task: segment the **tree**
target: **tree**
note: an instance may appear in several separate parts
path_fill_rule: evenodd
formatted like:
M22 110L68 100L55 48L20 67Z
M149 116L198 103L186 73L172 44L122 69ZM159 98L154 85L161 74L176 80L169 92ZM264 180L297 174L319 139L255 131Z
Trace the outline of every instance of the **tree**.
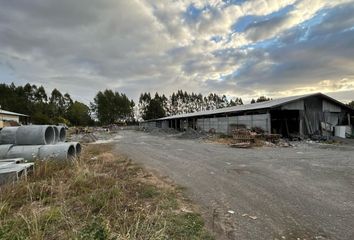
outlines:
M354 100L350 102L347 104L347 105L353 109L354 109Z
M53 118L57 118L63 116L65 111L65 100L63 96L60 91L55 88L53 90L49 99L50 108L51 112L51 117Z
M146 120L155 119L164 117L166 112L165 111L163 107L163 104L161 100L155 97L155 98L151 100L148 106L146 111L143 116L143 119Z
M67 111L73 103L73 100L72 100L70 95L67 93L65 93L63 97L64 103L64 111Z
M48 115L40 111L38 111L34 112L31 116L31 119L33 123L40 124L51 124L52 122L52 121Z
M143 116L146 113L148 105L150 104L151 98L151 94L149 93L141 93L139 100L138 109L139 115L141 116L138 116L144 119Z
M260 96L256 101L257 103L262 102L273 100L270 98L265 97L267 96Z
M97 117L102 124L111 124L115 123L119 121L131 121L133 117L134 112L133 111L134 106L134 102L128 98L125 94L121 94L108 89L103 92L99 91L94 99L94 101L91 105L92 110L96 113Z
M90 108L86 105L80 102L76 101L74 103L70 105L67 112L68 120L73 124L77 126L85 126L90 124L92 120L90 116Z
M40 86L36 91L34 95L35 100L38 104L40 102L42 103L46 103L48 100L47 95L43 86Z
M250 103L252 104L256 103L256 102L253 98Z
M243 105L243 102L241 98L235 98L235 100L233 100L231 99L228 106L232 106Z
M152 100L151 97L150 93L142 93L139 100L140 110L141 117L145 120L147 120L159 118L166 116L167 103L167 99L165 95L159 96L159 94L155 92L155 96Z

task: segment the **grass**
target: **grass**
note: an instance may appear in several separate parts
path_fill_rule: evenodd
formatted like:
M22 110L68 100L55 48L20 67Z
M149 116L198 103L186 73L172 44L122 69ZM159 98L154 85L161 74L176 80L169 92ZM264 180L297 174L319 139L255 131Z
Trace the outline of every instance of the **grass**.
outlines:
M212 239L205 229L203 220L199 214L195 212L190 202L184 198L182 189L167 183L134 164L128 159L112 153L112 145L89 145L85 148L82 158L74 162L60 162L40 161L36 163L34 174L25 181L23 180L13 184L4 185L0 187L0 239L110 239Z

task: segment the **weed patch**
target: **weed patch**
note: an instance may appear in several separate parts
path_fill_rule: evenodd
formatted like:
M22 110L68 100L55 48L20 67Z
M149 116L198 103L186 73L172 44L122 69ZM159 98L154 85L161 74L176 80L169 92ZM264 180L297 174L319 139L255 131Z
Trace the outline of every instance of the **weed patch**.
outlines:
M125 239L211 239L204 227L204 222L200 216L192 211L187 213L181 210L188 204L182 196L181 189L160 181L153 175L148 173L128 159L113 153L111 145L107 144L85 146L82 158L74 162L37 161L35 165L35 173L26 180L20 181L14 184L0 186L0 239Z

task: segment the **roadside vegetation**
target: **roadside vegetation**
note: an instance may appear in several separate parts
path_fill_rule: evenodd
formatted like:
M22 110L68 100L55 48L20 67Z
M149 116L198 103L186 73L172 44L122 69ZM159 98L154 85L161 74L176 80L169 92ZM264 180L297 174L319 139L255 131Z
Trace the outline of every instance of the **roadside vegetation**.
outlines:
M112 153L112 145L87 145L81 159L74 162L38 162L35 167L35 173L26 180L0 187L0 239L121 239L212 239L205 229L203 220L199 214L195 212L192 204L183 197L183 193L181 189L147 172L126 158Z

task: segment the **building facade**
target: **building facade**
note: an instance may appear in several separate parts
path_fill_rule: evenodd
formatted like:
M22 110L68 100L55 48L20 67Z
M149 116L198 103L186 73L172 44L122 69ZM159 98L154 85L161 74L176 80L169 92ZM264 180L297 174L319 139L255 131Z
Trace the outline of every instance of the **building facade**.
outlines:
M24 114L17 113L3 110L0 109L0 128L1 128L5 126L11 125L11 123L18 123L16 124L26 123L28 122L29 116Z
M346 105L328 96L321 93L312 94L282 98L264 102L237 106L207 111L176 115L144 122L141 123L141 127L152 128L150 127L169 128L173 128L179 130L183 130L190 128L207 132L213 131L218 133L231 134L233 128L261 128L267 133L280 134L285 137L292 136L297 136L301 137L315 135L331 135L334 127L340 125L351 126L352 122L353 110Z

